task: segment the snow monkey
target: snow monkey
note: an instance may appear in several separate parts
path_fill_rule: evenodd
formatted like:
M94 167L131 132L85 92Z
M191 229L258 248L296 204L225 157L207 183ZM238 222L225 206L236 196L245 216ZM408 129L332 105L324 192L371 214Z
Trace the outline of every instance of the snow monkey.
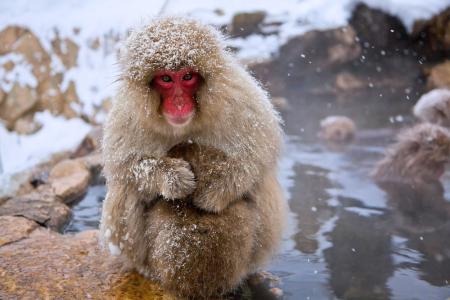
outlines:
M421 97L414 107L413 110L414 115L422 121L441 125L446 127L450 127L450 89L440 88L442 89L435 89L421 96Z
M120 254L134 268L148 278L160 281L163 287L177 295L189 298L207 298L227 293L239 285L242 280L259 269L273 254L281 237L285 206L276 176L277 164L282 137L279 118L262 88L224 47L220 34L212 28L196 21L179 17L168 17L155 20L148 25L131 33L119 54L120 86L104 129L104 168L108 190L103 209L101 224L101 234L104 245L114 254Z
M323 140L335 143L343 143L352 141L355 135L356 127L354 122L350 118L343 116L329 116L320 121L320 125L321 129L318 135Z
M415 186L425 184L439 180L445 170L445 165L449 162L450 156L450 134L448 130L440 126L428 123L419 124L400 133L397 138L397 143L392 146L388 151L385 157L376 166L372 175L377 182L401 182L411 184Z

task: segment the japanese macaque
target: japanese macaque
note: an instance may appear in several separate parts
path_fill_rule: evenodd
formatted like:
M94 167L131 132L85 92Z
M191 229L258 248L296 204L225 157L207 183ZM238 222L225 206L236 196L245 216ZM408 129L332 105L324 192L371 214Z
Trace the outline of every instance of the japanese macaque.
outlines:
M426 184L440 179L445 170L445 166L448 162L450 158L450 134L448 130L440 126L428 123L419 124L400 133L397 137L397 143L392 146L387 152L385 158L380 161L376 166L372 174L375 180L379 182L404 182L414 185Z
M329 116L319 122L321 129L318 135L323 140L335 143L344 143L352 141L355 135L356 127L354 123L350 118L343 116Z
M232 55L225 51L220 34L215 30L196 21L177 17L157 19L141 29L133 31L121 50L119 60L121 69L120 86L104 129L103 152L108 191L104 204L101 223L101 233L103 242L113 254L120 254L133 267L148 278L159 280L166 289L186 298L208 298L231 291L250 274L256 271L271 257L280 241L285 207L276 177L277 164L282 138L279 118L262 88L236 61Z
M435 89L431 91L421 96L421 97L414 107L413 110L414 115L422 121L436 124L441 125L446 127L450 127L450 89Z

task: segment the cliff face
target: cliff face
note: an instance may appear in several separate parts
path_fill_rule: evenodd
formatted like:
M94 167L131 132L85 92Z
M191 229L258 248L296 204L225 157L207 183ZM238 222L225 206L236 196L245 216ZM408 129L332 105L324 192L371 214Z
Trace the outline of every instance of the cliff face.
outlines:
M67 38L62 38L56 33L50 38L43 41L30 29L17 26L8 26L0 32L0 102L0 118L3 119L7 128L22 134L30 134L39 130L41 125L33 118L35 112L47 110L55 115L61 115L67 118L81 118L92 124L100 123L109 106L110 99L105 92L100 91L103 75L96 81L91 77L86 78L82 73L90 71L94 73L98 73L98 65L106 60L113 60L117 37L107 35L100 39L83 43ZM86 64L86 59L92 60L92 64ZM100 50L100 43L104 46Z

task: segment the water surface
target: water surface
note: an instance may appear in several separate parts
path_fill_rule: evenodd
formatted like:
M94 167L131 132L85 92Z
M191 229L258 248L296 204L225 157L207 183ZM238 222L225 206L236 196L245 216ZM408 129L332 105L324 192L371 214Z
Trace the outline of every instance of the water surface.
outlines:
M450 295L450 218L443 212L450 204L440 189L429 191L408 203L402 204L402 195L408 195L408 191L387 192L378 187L369 177L370 170L383 153L385 145L392 140L391 131L378 130L344 148L334 149L319 143L304 142L301 138L289 136L280 165L280 179L286 192L290 210L287 229L279 254L267 269L281 277L286 299L447 299ZM74 207L74 218L65 232L75 232L98 227L101 205L105 192L104 186L92 186L84 200ZM422 199L437 204L424 210L421 204ZM445 175L444 188L450 190L449 175Z

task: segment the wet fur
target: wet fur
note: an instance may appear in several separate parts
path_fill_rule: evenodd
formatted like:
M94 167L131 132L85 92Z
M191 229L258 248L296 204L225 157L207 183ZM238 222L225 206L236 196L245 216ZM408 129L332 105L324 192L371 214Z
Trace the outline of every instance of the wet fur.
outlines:
M121 52L121 85L106 123L103 148L108 191L104 204L101 223L102 244L119 248L122 255L142 274L161 281L162 285L176 294L192 298L207 298L212 295L225 293L238 285L240 281L267 261L280 241L284 208L279 185L276 179L277 162L282 138L279 119L265 93L254 79L224 50L218 33L210 27L183 18L165 18L153 22L149 25L132 33ZM187 66L192 67L199 71L204 81L197 94L198 110L190 125L180 128L171 127L161 115L159 109L160 96L148 86L152 75L158 68L179 69ZM163 49L159 49L160 45L171 45ZM155 51L145 52L153 47ZM165 53L172 51L172 56Z
M373 178L378 181L405 182L413 184L422 184L439 180L439 172L450 159L450 134L448 130L440 126L427 123L419 124L400 133L397 137L397 142L389 148L384 158L376 165L372 174Z
M320 121L322 122L320 124L321 128L318 135L322 139L329 142L338 143L344 143L349 142L353 140L355 135L356 129L355 123L349 118L344 116L330 116Z
M450 127L450 89L435 89L431 91L421 96L421 97L414 107L413 110L414 115L422 121L440 125L446 127Z

